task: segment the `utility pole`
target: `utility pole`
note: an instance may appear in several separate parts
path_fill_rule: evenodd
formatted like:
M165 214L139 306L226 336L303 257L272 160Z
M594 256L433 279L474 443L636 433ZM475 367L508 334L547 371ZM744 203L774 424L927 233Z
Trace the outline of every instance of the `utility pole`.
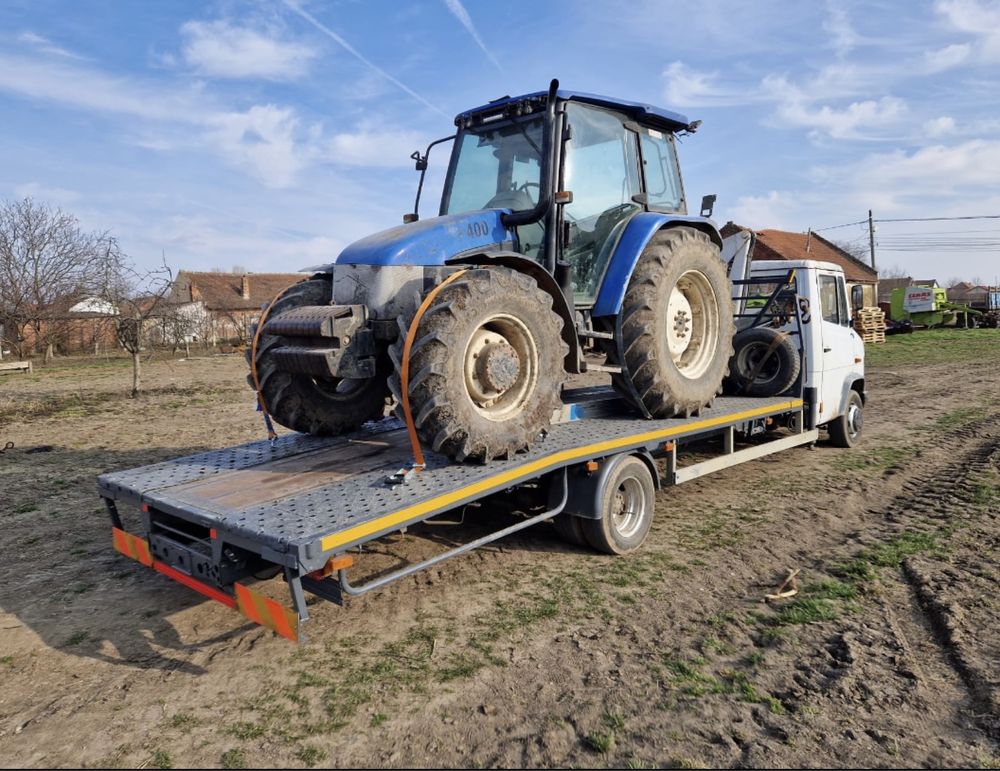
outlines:
M872 210L869 210L868 221L869 226L870 248L871 267L875 270L875 234Z

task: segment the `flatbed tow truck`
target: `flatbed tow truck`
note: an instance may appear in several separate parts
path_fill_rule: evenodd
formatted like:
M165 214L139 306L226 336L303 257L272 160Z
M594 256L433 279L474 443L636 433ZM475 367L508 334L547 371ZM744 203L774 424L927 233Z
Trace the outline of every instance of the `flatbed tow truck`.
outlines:
M308 613L306 592L338 604L542 521L553 520L566 539L618 555L639 548L651 525L655 490L793 447L814 444L825 427L836 445L851 446L860 436L864 398L863 345L851 327L842 270L833 265L811 261L747 263L749 237L735 247L731 274L740 276L736 315L744 328L764 324L797 341L800 368L793 386L779 396L724 395L696 416L644 421L607 386L567 390L559 420L530 451L482 464L459 463L427 451L424 468L406 470L413 457L408 431L398 419L386 418L345 436L322 438L295 433L100 476L97 485L112 521L114 547L120 552L290 639L300 640ZM515 501L522 516L514 524L433 557L354 586L347 573L367 543L426 520L490 500ZM291 593L290 607L262 593L257 582L282 575ZM122 506L138 512L138 524L126 530Z

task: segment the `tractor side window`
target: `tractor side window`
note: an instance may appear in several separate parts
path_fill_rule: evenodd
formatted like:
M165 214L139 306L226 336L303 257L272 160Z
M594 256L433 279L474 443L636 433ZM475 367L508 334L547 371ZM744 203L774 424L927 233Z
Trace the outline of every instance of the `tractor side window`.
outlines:
M839 325L841 323L840 308L840 292L838 292L838 282L836 276L824 275L819 275L819 290L822 315L824 321Z
M674 144L669 135L657 130L644 128L640 136L644 173L649 206L656 209L666 209L672 211L680 211L683 207L683 194Z
M634 133L625 129L622 116L609 111L572 102L566 107L571 136L566 144L563 172L563 189L573 191L573 202L563 207L563 217L568 229L568 237L564 244L564 257L573 267L573 284L575 300L579 305L593 302L612 251L629 218L642 207L631 199L640 192L637 145Z

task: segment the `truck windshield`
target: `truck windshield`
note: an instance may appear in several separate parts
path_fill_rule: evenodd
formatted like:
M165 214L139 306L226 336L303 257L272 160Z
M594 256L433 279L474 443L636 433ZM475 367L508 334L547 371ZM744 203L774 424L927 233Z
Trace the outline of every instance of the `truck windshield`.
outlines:
M441 214L452 214L491 208L503 208L517 211L533 209L538 199L544 127L544 118L538 116L492 123L463 130L456 144L452 170L443 192Z

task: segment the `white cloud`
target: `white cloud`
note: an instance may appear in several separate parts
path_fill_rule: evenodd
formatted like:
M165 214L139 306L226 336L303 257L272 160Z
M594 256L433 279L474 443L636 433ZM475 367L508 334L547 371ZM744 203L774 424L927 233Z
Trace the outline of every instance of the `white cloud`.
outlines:
M977 0L939 0L934 8L956 29L976 37L976 55L987 61L1000 60L1000 2L984 3Z
M398 131L373 131L364 126L352 133L340 133L333 136L326 145L326 155L332 161L340 165L355 166L412 167L413 162L409 156L415 150L426 144L426 137L416 132Z
M971 46L967 44L954 44L932 51L925 52L924 59L926 72L931 73L941 72L957 66L968 60L971 50Z
M29 197L61 205L77 202L81 197L80 193L61 187L49 186L36 182L30 182L13 187L16 198L23 198Z
M182 148L206 148L219 152L226 162L245 171L269 188L285 188L294 184L300 172L314 161L351 166L401 167L409 164L408 155L426 139L415 132L372 130L365 125L328 136L319 124L304 122L294 108L269 104L255 105L245 110L225 109L197 89L178 90L156 83L113 77L92 68L0 54L0 91L98 113L126 116L135 120L122 121L126 141L153 151L170 151Z
M282 0L288 8L336 43L368 68L396 86L403 91L432 110L450 119L451 116L378 66L362 54L343 37L328 27L299 5L299 0Z
M717 73L700 72L679 61L674 61L666 67L662 74L665 81L665 98L667 104L679 107L704 106L712 107L740 105L756 100L755 87L743 88L724 86L720 85Z
M846 56L855 47L861 42L861 38L852 27L847 11L844 6L828 0L827 5L828 16L823 23L823 29L831 36L833 47L838 57Z
M942 116L935 119L926 121L923 125L925 134L932 138L938 138L954 132L956 127L954 119L949 116Z
M59 56L66 58L81 60L85 58L55 44L48 39L29 30L20 33L17 38L19 42L29 45L44 53Z
M312 150L307 137L305 141L300 141L299 121L294 110L273 105L257 105L244 112L234 112L215 115L209 121L210 128L209 137L235 165L246 168L260 181L270 187L287 187L293 182L298 172L308 163Z
M188 21L181 28L181 35L185 38L182 50L186 63L200 73L211 77L232 78L248 78L257 77L272 80L290 80L305 75L310 61L318 54L313 48L299 42L278 39L272 30L260 30L232 24L224 19L211 22Z
M996 185L996 169L1000 167L1000 140L973 139L956 145L934 145L908 153L902 151L872 155L848 171L856 180L859 187L890 191L897 197L917 197L923 200L929 196L938 201L970 188L994 189Z
M786 194L772 190L764 195L758 196L743 196L737 199L736 203L728 212L728 217L735 223L752 228L768 228L785 229L789 227L788 212L793 203Z
M241 264L253 272L284 271L296 271L308 266L332 261L347 243L333 237L314 235L294 238L265 227L255 227L251 224L220 222L220 218L195 215L176 215L165 219L142 234L143 240L159 246L178 267L207 269L211 265Z
M778 115L785 124L807 128L824 133L835 139L854 139L872 135L876 130L897 125L907 112L907 105L902 99L887 96L879 99L854 102L841 109L826 105L814 107L803 91L783 78L770 76L764 80L764 88L776 99Z

